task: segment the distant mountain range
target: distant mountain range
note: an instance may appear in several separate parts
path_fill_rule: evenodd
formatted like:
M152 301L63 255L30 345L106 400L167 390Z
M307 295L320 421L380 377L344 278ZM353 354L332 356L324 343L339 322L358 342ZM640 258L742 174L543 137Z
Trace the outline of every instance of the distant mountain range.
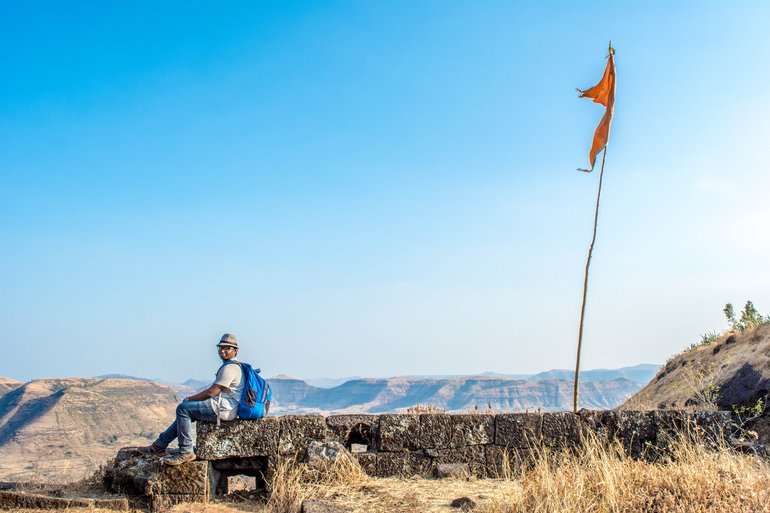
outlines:
M127 445L147 444L173 420L174 410L179 399L208 386L208 381L190 379L181 384L167 383L119 374L109 374L94 378L39 379L24 383L8 378L0 378L0 480L76 480L114 455L117 448ZM555 411L571 409L573 375L570 371L555 370L532 375L416 376L377 379L355 378L351 379L319 378L306 381L283 376L268 379L274 391L270 414L307 413L371 413L402 412L415 405L430 405L449 412L491 410L495 412L530 411ZM616 407L642 387L659 368L650 364L614 370L594 370L581 373L580 405L587 408L604 409Z

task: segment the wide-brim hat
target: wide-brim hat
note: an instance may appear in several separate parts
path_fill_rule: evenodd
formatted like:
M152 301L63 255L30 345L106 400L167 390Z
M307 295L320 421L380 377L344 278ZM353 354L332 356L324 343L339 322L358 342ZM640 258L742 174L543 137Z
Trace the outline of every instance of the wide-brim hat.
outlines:
M233 334L225 333L221 338L217 345L218 347L223 346L238 348L238 342L237 337Z

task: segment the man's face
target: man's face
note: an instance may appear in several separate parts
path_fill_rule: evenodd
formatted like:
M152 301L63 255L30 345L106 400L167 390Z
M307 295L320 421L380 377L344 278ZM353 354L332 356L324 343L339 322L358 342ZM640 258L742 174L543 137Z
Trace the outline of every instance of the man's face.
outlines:
M233 358L234 358L237 353L237 349L233 347L221 345L218 348L218 353L220 357L224 362Z

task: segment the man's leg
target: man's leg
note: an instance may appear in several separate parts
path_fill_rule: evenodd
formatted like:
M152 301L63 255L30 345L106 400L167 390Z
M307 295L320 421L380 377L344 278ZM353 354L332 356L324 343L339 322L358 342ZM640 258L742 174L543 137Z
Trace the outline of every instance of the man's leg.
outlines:
M160 434L156 440L151 445L144 447L139 447L138 450L144 454L159 454L164 452L168 446L177 436L177 421L175 420L164 432Z
M192 422L200 420L212 422L215 422L217 417L215 413L210 399L202 401L186 401L178 405L176 412L176 419L175 423L179 448L179 453L164 458L164 463L172 465L194 460L192 440Z

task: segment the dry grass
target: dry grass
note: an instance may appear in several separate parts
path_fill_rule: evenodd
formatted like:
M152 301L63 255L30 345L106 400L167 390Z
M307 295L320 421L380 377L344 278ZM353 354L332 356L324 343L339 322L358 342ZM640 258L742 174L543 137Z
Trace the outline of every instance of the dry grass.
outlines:
M346 459L331 463L328 469L312 471L288 463L281 467L273 482L274 492L266 510L271 513L299 511L302 500L310 498L325 500L351 512L440 512L457 511L448 505L455 497L468 496L478 503L478 513L603 512L755 512L770 511L770 464L755 457L736 453L724 446L710 447L692 440L690 435L672 443L666 456L654 462L629 459L618 444L610 444L593 438L577 453L543 450L527 465L511 465L502 479L480 480L373 479L364 475L353 459Z

